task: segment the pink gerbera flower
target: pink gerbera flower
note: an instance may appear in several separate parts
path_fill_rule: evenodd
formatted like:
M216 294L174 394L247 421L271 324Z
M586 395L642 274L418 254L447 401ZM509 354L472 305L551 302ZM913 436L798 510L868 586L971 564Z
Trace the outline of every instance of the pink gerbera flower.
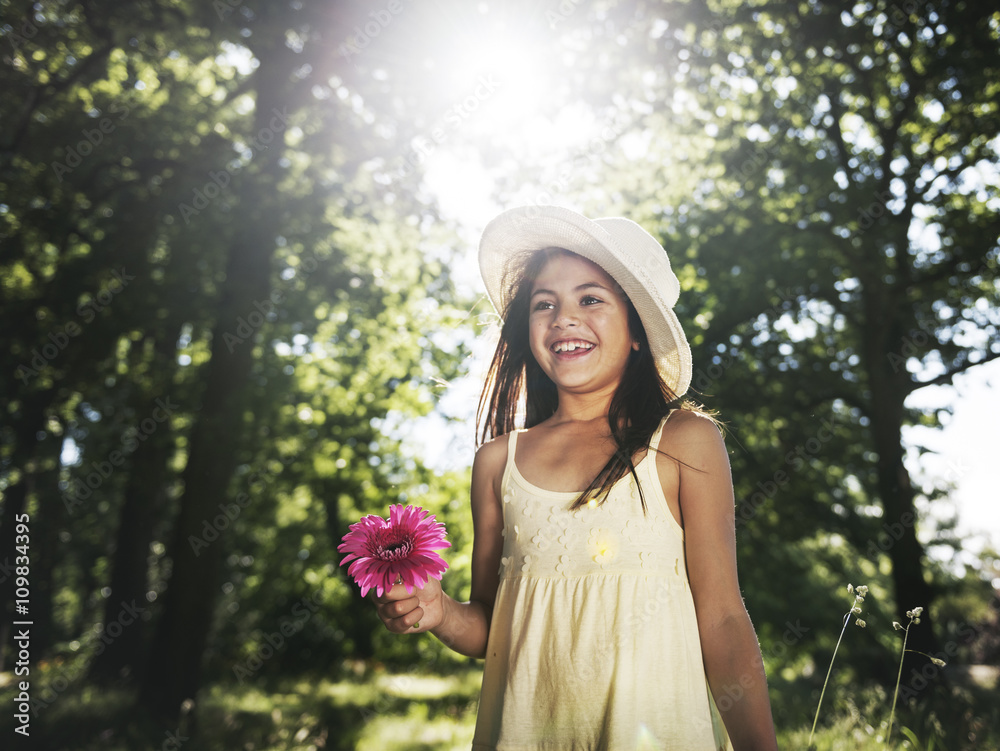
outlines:
M449 565L434 551L452 546L445 538L445 526L420 507L413 506L391 505L388 521L376 515L367 515L350 527L337 551L349 553L340 563L341 566L356 558L347 570L360 587L363 597L373 588L380 597L397 582L401 582L410 594L417 588L422 588L430 577L440 580Z

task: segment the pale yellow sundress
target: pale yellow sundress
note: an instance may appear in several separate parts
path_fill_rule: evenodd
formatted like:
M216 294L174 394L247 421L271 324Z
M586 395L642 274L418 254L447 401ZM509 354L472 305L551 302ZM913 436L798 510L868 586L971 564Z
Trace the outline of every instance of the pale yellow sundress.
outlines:
M685 566L683 532L668 509L656 471L655 453L663 423L636 469L648 509L644 517L635 480L628 475L615 484L605 504L568 511L578 493L548 491L525 481L514 461L518 432L510 433L502 487L504 541L499 586L492 618L473 748L477 751L633 751L638 749L712 751L732 749L706 680L695 611Z

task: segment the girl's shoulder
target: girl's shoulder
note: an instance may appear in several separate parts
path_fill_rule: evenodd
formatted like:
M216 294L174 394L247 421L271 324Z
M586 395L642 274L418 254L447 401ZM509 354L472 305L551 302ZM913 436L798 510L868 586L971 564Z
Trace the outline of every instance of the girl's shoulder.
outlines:
M713 415L701 409L693 407L680 407L672 410L665 421L664 434L668 430L675 432L713 434L720 434L720 424Z
M510 432L496 437L484 443L477 448L475 456L475 462L479 464L486 464L505 463L510 437Z
M474 482L487 483L497 489L504 472L507 462L509 433L494 438L481 445L476 451L473 467L473 474Z
M689 464L706 451L716 451L724 442L720 424L712 415L700 410L683 408L674 410L666 421L661 434L659 448L675 458Z

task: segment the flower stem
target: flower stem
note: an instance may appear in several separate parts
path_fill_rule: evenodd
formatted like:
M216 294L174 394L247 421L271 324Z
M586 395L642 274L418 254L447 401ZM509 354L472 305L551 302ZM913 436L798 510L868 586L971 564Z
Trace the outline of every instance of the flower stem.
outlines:
M809 738L807 748L812 748L812 742L822 703L832 670L833 664L838 650L850 618L852 612L848 612L845 616L844 623L840 636L834 650L820 697Z
M912 618L911 623L907 624L904 633L904 639L899 668L890 715L889 723L886 735L886 747L889 748L889 742L893 725L894 716L894 712L896 704L906 650L906 643L908 636L908 631L911 624L912 626Z

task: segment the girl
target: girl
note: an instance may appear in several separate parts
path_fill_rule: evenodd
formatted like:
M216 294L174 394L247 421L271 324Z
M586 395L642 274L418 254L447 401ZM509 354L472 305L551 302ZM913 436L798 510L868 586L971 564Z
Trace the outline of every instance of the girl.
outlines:
M590 220L562 207L523 207L505 211L486 226L480 247L480 265L489 296L504 322L477 414L480 441L472 474L472 512L475 532L470 602L460 603L443 593L437 579L409 595L401 584L376 599L379 615L390 632L431 632L458 653L486 659L473 750L484 750L777 749L760 650L739 591L735 553L734 497L727 453L714 420L682 399L691 377L690 350L673 308L680 288L662 246L638 225L624 218ZM524 430L515 426L523 411Z

